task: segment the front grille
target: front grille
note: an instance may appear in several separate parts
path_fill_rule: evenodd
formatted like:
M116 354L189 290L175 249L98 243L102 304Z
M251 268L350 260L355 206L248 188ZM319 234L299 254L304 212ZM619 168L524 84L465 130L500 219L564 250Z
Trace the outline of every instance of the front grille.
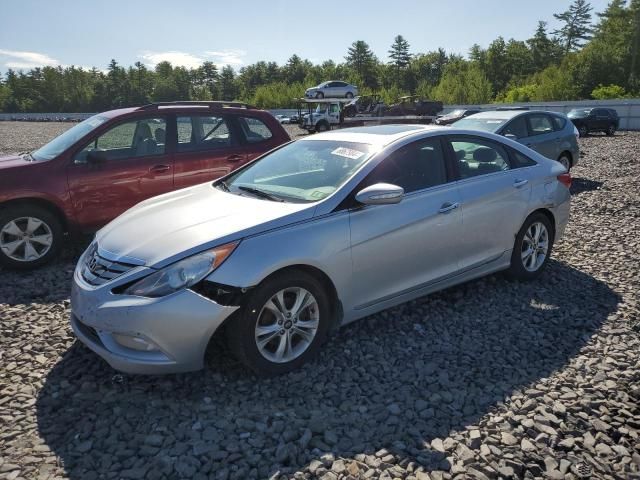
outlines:
M95 244L90 252L88 252L85 259L85 263L82 269L82 276L85 281L91 285L98 286L106 283L133 269L136 265L128 263L115 261L106 258L100 255L97 247Z

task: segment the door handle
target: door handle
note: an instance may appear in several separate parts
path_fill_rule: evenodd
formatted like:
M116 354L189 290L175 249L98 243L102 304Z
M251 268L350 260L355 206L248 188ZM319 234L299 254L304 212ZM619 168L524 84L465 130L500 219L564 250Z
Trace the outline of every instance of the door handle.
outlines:
M227 160L231 162L235 162L239 161L243 159L243 155L236 154L232 154L227 157Z
M149 170L150 173L163 173L169 171L171 167L168 165L156 165L152 167Z
M531 148L532 148L532 143L528 143L524 145L528 147Z
M445 202L438 211L438 213L446 213L455 209L459 207L459 203L455 202L457 203Z
M525 179L516 179L513 184L514 187L517 188L521 187L527 184L529 180Z

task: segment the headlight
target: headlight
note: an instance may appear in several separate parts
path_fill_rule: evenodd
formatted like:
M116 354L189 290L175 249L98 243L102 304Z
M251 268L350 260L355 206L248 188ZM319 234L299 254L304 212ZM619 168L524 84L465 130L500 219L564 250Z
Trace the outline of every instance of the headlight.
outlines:
M144 278L130 286L123 292L124 294L155 298L165 296L175 292L192 286L200 281L221 265L237 246L239 242L232 242L184 259L166 267Z

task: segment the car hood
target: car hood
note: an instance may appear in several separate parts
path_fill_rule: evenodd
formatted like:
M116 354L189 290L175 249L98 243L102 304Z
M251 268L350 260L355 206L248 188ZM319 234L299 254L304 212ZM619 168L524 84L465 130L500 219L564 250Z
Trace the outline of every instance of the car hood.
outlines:
M39 162L34 162L26 160L23 156L17 155L11 155L7 156L0 156L0 169L19 167L36 164Z
M209 248L268 230L311 218L315 209L314 205L309 204L277 202L223 192L208 183L162 195L142 202L127 211L99 231L96 236L99 247L124 261L124 257L138 260L146 265L159 268L190 255Z

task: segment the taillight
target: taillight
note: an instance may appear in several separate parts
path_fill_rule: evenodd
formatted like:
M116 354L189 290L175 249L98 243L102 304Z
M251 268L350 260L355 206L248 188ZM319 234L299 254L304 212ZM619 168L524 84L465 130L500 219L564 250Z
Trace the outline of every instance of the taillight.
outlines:
M564 185L568 188L570 188L572 183L572 179L570 173L568 172L557 176L558 181Z

